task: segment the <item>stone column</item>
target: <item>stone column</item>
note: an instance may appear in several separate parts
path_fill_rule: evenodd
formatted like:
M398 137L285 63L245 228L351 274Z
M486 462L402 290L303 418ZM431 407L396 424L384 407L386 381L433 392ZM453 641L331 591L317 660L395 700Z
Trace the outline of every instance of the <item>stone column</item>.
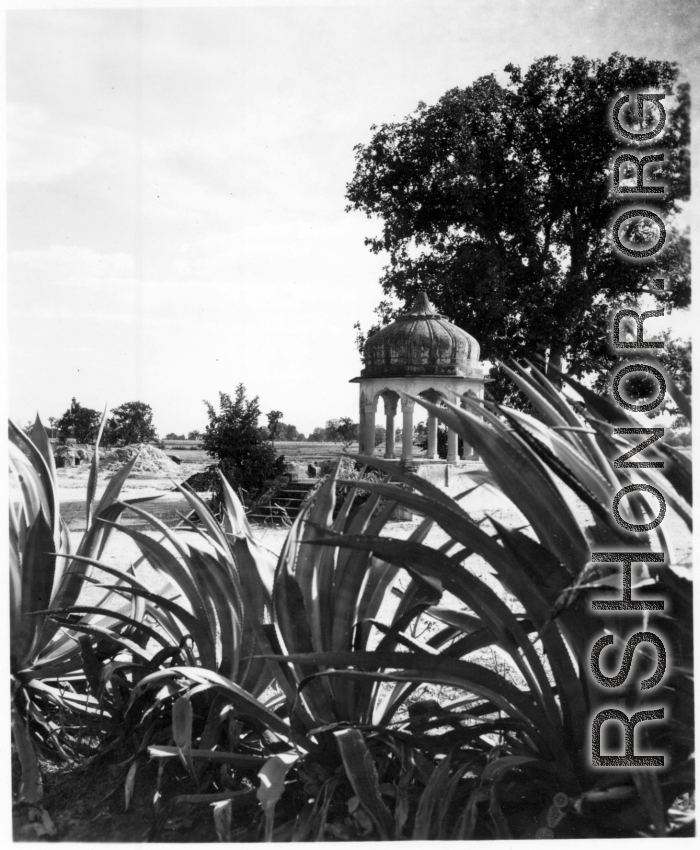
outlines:
M395 456L395 416L398 402L394 399L388 399L384 398L384 407L386 419L386 432L385 459L393 459Z
M362 397L360 401L359 414L358 441L358 454L365 454L365 416L363 400Z
M465 460L469 460L473 459L474 452L472 447L463 437L463 442L462 449L461 458ZM467 404L463 397L461 403L461 408L467 410Z
M413 415L415 403L412 399L402 399L401 409L403 414L402 437L402 460L409 463L413 460Z
M364 454L369 455L373 455L375 450L375 422L376 402L373 404L365 404L364 409Z
M427 458L433 460L438 459L438 445L437 441L438 425L437 418L433 412L428 412L427 421L427 438L428 442L427 447Z
M458 433L448 428L447 437L447 462L456 462L458 453Z

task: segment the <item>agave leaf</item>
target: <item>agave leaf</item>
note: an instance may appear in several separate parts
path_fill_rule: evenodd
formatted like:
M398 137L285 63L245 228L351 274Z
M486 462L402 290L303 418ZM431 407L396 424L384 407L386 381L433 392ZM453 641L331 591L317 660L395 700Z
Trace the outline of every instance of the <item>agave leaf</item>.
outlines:
M338 556L338 572L336 576L334 599L332 603L333 617L330 647L333 650L349 649L352 644L353 631L356 623L361 619L365 619L366 615L362 608L364 599L366 608L376 587L376 580L370 589L367 583L372 567L371 553L359 551L351 552L345 557ZM367 521L379 503L380 494L374 494L361 508L368 506L370 513L360 517L360 527L373 536L378 535L390 519L395 509L395 502L389 502L375 518L367 525ZM318 529L320 537L324 531ZM350 532L355 523L351 523Z
M590 550L583 534L569 507L542 464L525 444L515 439L498 422L498 427L489 428L473 415L448 402L445 409L416 397L422 405L473 445L490 469L502 490L530 522L540 540L561 559L574 576L589 560Z
M585 744L583 739L588 721L588 702L587 695L580 681L578 671L574 666L570 653L562 638L556 625L550 624L551 606L540 593L536 584L528 579L522 570L504 568L500 568L499 577L504 585L520 602L529 617L538 628L544 651L551 666L566 721L564 725L567 733L574 737L573 745L579 750ZM502 539L510 544L517 555L517 538L511 536L509 530L492 520ZM577 664L583 666L585 659L579 658Z
M92 565L101 570L117 577L122 581L130 586L130 592L152 602L157 610L175 615L191 633L202 658L202 664L208 658L212 658L214 652L212 638L206 627L198 618L178 604L164 596L148 590L144 584L134 576L125 573L121 570L92 559L74 556L76 560ZM178 631L180 641L183 635Z
M376 766L362 734L358 729L351 728L336 732L335 735L344 765L346 774L362 806L373 822L381 840L387 840L394 837L395 825L389 810L382 800Z
M133 795L139 762L135 759L130 766L129 770L128 770L124 785L125 799L125 811L128 811Z
M45 467L41 466L38 470L42 481L42 489L46 491L46 495L50 505L50 523L55 539L58 539L59 529L59 513L57 487L56 472L52 448L45 429L38 414L37 415L31 433L31 440L44 461Z
M47 522L51 522L51 503L37 470L14 443L9 442L10 467L15 474L20 487L21 500L18 511L20 526L19 530L20 546L24 547L24 537L25 531L35 520L39 512L43 511ZM39 456L39 463L44 462Z
M510 717L522 721L539 751L555 759L560 758L562 767L569 764L569 757L562 742L558 740L557 733L537 706L529 693L521 691L501 675L473 662L426 654L398 652L389 653L367 652L336 652L289 656L284 659L292 663L314 663L327 669L313 674L313 678L320 676L345 676L355 678L371 677L379 681L411 681L449 685L470 692L487 700ZM371 672L361 669L354 668L370 668ZM390 669L396 672L385 672Z
M49 609L39 612L40 614L60 615L83 614L96 614L108 620L113 619L128 624L136 631L148 636L151 639L159 643L165 648L169 648L170 644L167 641L161 634L144 623L137 620L132 617L115 610L107 610L92 606L71 606L70 608L62 609ZM75 623L77 627L81 623Z
M71 644L73 648L73 652L70 656L66 655L62 661L50 664L33 664L31 668L30 675L34 676L38 679L55 680L69 676L83 669L83 664L80 652L76 645L75 635L71 635ZM25 671L20 671L21 675Z
M93 514L93 522L78 546L77 555L87 558L101 557L109 535L113 527L121 528L112 521L118 519L127 505L123 503L116 502ZM76 602L84 584L87 565L81 562L81 558L72 557L68 560L60 558L67 566L59 567L60 580L56 581L52 599L52 605L57 606L68 607ZM52 638L55 632L48 623L45 635L45 643ZM146 501L145 497L134 501Z
M238 537L242 536L253 540L253 533L244 508L239 498L220 469L216 470L221 483L224 500L225 509L224 514L224 528L226 532Z
M138 458L138 454L126 463L110 478L103 494L94 512L94 518L99 517L103 511L117 500L122 487L126 479L131 472Z
M210 510L201 498L193 491L178 484L176 488L183 495L199 518L203 525L210 543L220 554L225 556L228 552L228 545L225 535L216 519Z
M524 443L528 445L536 456L545 464L584 502L591 511L600 533L605 533L607 537L615 538L615 544L629 545L631 541L629 536L615 521L610 510L613 495L619 488L619 481L613 490L604 493L602 500L591 491L587 485L593 483L587 475L576 476L572 469L581 474L582 468L577 466L569 459L568 463L559 458L552 449L531 433L504 410L505 414ZM582 483L581 478L586 479L586 483Z
M247 602L245 610L250 612L252 616L262 619L265 609L271 606L275 567L272 557L253 540L243 537L238 537L229 541L240 582L247 592Z
M129 650L142 661L147 663L151 660L147 653L143 651L141 647L133 641L127 638L119 636L110 628L106 628L95 625L91 625L81 622L75 622L52 613L52 618L62 626L70 628L73 632L78 632L104 639L121 647Z
M31 612L49 606L54 575L55 563L55 549L52 531L43 513L39 512L29 531L21 563L21 619L19 633L15 636L14 649L17 663L23 666L39 645L44 619L43 615Z
M551 427L571 424L554 405L552 395L548 392L544 394L541 388L517 363L513 365L520 371L520 375L501 362L500 366L522 392L526 395L547 425Z
M615 487L615 478L613 473L602 454L594 436L580 431L575 432L569 431L563 431L572 442L577 441L586 452L602 474L607 477L611 486ZM558 406L571 426L577 426L581 424L579 418L564 400L563 394L556 391L550 381L527 360L533 374L543 386L547 386L550 391L550 397L552 401L555 397L559 400ZM591 397L596 398L602 398L584 387L591 396L585 396L589 410L593 409L588 402ZM626 421L635 426L639 424L628 416ZM555 369L561 378L566 378L563 373ZM587 417L590 425L590 413ZM578 391L579 384L574 387Z
M194 776L194 767L191 754L192 746L192 731L193 711L190 699L185 697L179 697L173 704L171 717L173 738L177 752L185 768L189 770L190 774Z
M273 593L273 619L282 644L288 652L314 652L312 636L304 599L296 577L289 572L283 547L278 566ZM335 719L329 684L325 682L316 684L304 697L303 701L314 720L327 723ZM308 671L302 667L295 675L297 679L306 675Z
M196 748L191 750L190 754L193 760L203 760L228 764L243 768L257 767L265 762L264 757L233 752L229 752L218 750L208 750ZM148 747L149 755L156 758L177 758L179 755L177 746L153 745Z
M41 775L36 755L27 724L20 714L17 708L12 706L12 736L19 759L21 770L21 779L19 793L20 800L30 805L35 805L40 802L43 796L43 789Z
M692 460L681 453L673 447L663 444L658 447L660 452L666 456L667 464L664 468L664 474L671 484L686 501L688 504L692 504Z
M397 568L393 565L386 562L376 562L372 567L368 576L367 584L358 609L358 620L375 619L397 574ZM423 543L435 522L430 518L425 518L408 538L410 542ZM380 515L378 519L377 527L370 527L367 531L369 536L379 535L384 527L384 517ZM386 509L389 519L397 503L388 503Z
M209 685L225 694L240 713L262 723L279 736L292 742L305 751L318 755L320 751L317 744L293 729L258 700L239 686L212 670L202 668L182 667L178 666L150 674L142 679L133 690L130 703L133 703L145 687L152 685L164 679L178 675L197 683Z
M77 694L67 690L51 686L38 679L33 679L27 685L28 689L38 691L46 695L58 705L70 711L73 710L90 713L92 709L99 709L99 705L96 699L89 694Z
M26 469L23 479L29 478L32 482L33 489L45 512L47 521L53 532L57 530L57 515L56 476L51 449L42 424L38 417L32 429L32 434L39 442L39 447L30 439L10 419L10 452L11 458L21 462ZM20 449L23 445L29 456L28 460ZM30 519L30 524L34 518L33 514ZM48 451L48 457L43 453Z
M318 650L324 650L326 637L330 632L332 565L324 551L307 544L318 536L317 526L328 527L332 526L332 515L335 502L335 492L336 476L332 475L324 482L317 492L314 500L303 506L289 533L294 552L293 571L303 596L314 647ZM322 580L320 572L326 573Z
M407 472L399 466L390 462L373 456L357 455L356 460L385 472L390 477L416 491L432 501L437 503L447 509L463 513L462 509L456 504L453 498L431 482L413 473ZM379 492L376 488L377 482L345 480L338 483L350 485ZM393 486L391 492L408 492L400 488ZM420 403L425 400L420 396ZM383 486L389 486L386 482ZM396 500L403 503L400 499Z
M451 766L451 760L448 754L438 765L431 775L430 779L422 794L416 811L414 832L411 837L415 840L427 840L435 836L436 831L433 827L432 820L434 810L445 793L445 787L449 777Z
M526 634L513 614L501 599L482 581L465 569L456 569L454 564L449 558L421 544L389 538L348 537L344 536L339 538L325 538L318 541L319 545L336 545L370 548L378 555L422 579L437 580L451 593L470 607L498 637L507 648L510 656L534 692L539 693L542 704L551 720L559 714L542 664Z
M218 670L223 675L238 681L242 624L243 614L239 597L228 573L224 570L217 560L207 553L192 547L191 552L193 571L201 575L202 585L211 599L215 608L218 622L218 630L220 638L221 660Z
M601 503L607 503L612 495L616 492L617 487L612 487L610 483L589 460L582 456L573 445L553 430L545 427L532 417L522 412L499 406L499 412L503 415L512 423L517 422L533 435L553 453L565 467L571 475L578 479L595 497Z
M214 641L214 631L210 617L210 609L206 607L198 589L189 574L175 556L161 544L146 535L127 526L119 526L120 530L132 538L153 568L162 572L174 581L182 590L192 608L192 612L206 630L207 638L206 644L199 647L203 654L202 663L213 669L217 663L213 653ZM178 543L177 548L184 556L186 562L190 560L189 553Z
M495 540L483 531L479 526L465 511L455 504L444 505L406 489L390 484L375 482L362 482L362 488L367 489L393 500L415 512L429 517L456 541L462 544L490 563L491 559L508 556ZM341 483L351 486L360 486L357 482L345 481Z
M258 773L260 784L257 791L257 797L263 810L265 819L265 841L272 841L274 821L274 809L284 790L284 781L290 768L299 757L295 754L281 754L270 757L265 763Z
M105 405L95 442L94 455L90 467L86 493L86 525L89 529L91 517L91 508L95 497L99 466L99 444L101 440L106 420L107 406Z

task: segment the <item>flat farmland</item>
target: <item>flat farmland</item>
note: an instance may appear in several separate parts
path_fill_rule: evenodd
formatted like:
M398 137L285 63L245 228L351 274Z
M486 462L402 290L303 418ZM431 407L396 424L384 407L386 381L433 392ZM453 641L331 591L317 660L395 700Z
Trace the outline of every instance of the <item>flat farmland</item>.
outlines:
M279 441L274 444L277 455L283 455L288 462L308 463L314 461L333 459L343 453L343 444L330 442L313 442L301 441L297 442L285 441ZM167 455L176 457L184 464L205 464L214 461L203 449L189 450L174 449L165 451ZM414 445L414 456L420 457L425 456L425 452ZM353 442L350 447L350 453L358 453L358 442ZM398 457L401 451L401 442L397 441L395 451ZM379 446L376 451L379 457L383 456L383 447Z

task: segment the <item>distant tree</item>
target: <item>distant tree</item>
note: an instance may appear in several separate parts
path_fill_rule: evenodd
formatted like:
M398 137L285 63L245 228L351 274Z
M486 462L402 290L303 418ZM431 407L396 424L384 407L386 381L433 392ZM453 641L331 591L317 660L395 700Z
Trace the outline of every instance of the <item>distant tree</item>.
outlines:
M359 425L353 421L350 417L344 417L338 420L337 433L340 439L344 442L351 442L358 439L359 431Z
M70 408L58 420L54 420L59 440L63 442L69 438L75 439L77 443L90 443L94 442L98 434L101 415L98 411L84 407L73 397Z
M279 431L279 427L283 416L283 412L278 410L273 410L267 414L268 424L268 429L271 441L274 449L274 443Z
M202 432L198 430L193 430L188 432L187 439L190 440L201 440L203 436Z
M105 445L129 445L150 442L158 440L157 432L152 422L153 414L150 405L137 401L124 403L111 411L111 416L106 425L104 436Z
M166 435L164 439L169 440L184 440L186 439L184 435L180 434L176 434L172 432L171 432Z
M505 86L493 75L481 77L468 87L451 89L433 105L419 103L416 111L399 122L373 126L371 141L355 146L356 170L347 188L348 208L380 220L380 233L365 240L372 252L388 257L381 283L384 293L410 303L418 291L425 291L442 314L477 337L484 360L545 357L550 375L557 381L555 367L565 367L574 377L607 372L614 361L607 344L608 316L613 306L636 304L643 293L652 292L658 303L685 308L690 298L689 241L676 222L680 204L689 198L689 86L678 82L679 68L675 63L613 54L606 61L577 56L565 64L552 55L539 59L526 69L507 64ZM658 143L665 160L646 168L645 180L667 187L665 193L652 195L654 209L661 210L667 233L663 250L639 263L622 260L611 245L610 226L614 214L638 195L611 195L611 165L626 143L610 129L610 105L625 91L665 91L666 124ZM634 218L622 226L621 239L639 247L658 240L657 225ZM621 109L621 123L638 133L657 123L658 110L649 108L638 119L636 97ZM499 368L493 371L489 393L499 400L519 401L512 384ZM385 300L377 308L381 324L396 314ZM654 278L666 278L665 292L650 288ZM621 179L628 182L636 168L626 165ZM359 329L360 349L367 335Z
M299 432L295 425L282 422L280 422L278 432L278 440L292 442L303 441L305 438L303 434Z
M340 439L340 435L338 429L340 424L340 420L336 419L331 419L326 422L325 432L326 436L326 440L336 442Z
M414 435L416 439L420 439L427 438L427 427L426 422L422 421L417 423L414 429Z
M307 441L314 442L324 442L328 441L327 428L316 427L308 436Z
M219 393L219 412L205 400L209 420L202 442L207 453L218 462L219 468L245 504L249 504L259 497L283 469L283 457L277 458L272 444L261 436L258 421L260 413L258 397L248 400L245 385L239 384L234 398L223 392Z
M382 426L375 426L375 446L383 445L386 440L386 429Z

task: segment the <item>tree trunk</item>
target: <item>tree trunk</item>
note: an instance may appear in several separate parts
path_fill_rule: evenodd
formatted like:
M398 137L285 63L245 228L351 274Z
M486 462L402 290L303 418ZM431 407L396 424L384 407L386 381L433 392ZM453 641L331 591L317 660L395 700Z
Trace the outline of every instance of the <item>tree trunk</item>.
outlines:
M561 389L563 383L561 378L555 370L556 369L563 370L564 360L563 351L557 348L552 348L550 351L547 364L546 377L557 387Z

